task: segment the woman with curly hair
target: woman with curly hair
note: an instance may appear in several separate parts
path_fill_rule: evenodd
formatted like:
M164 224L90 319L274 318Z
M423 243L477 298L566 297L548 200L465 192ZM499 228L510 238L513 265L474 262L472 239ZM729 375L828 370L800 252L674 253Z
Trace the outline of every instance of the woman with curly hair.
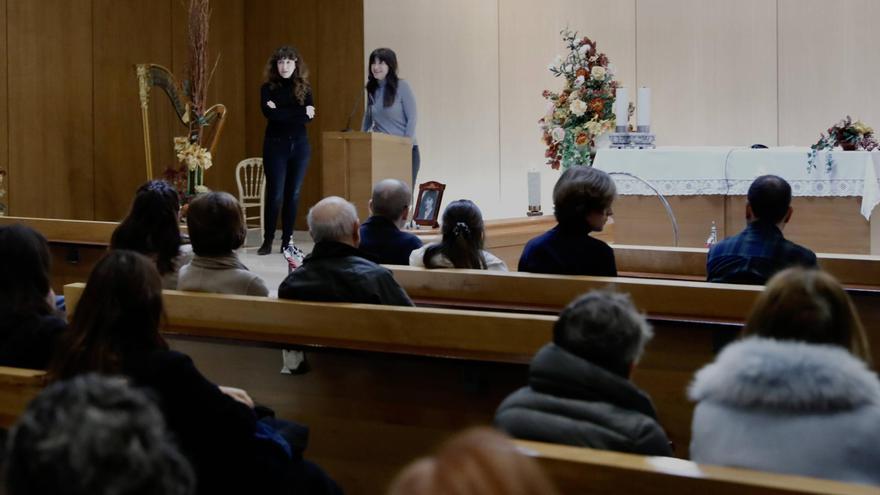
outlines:
M264 139L263 160L266 182L263 242L258 251L259 256L271 253L277 217L280 208L282 219L281 253L290 248L294 257L303 257L302 252L291 243L300 191L310 156L310 147L305 125L315 118L312 89L308 79L309 71L298 51L291 46L282 46L275 51L267 62L265 69L265 81L261 88L261 109L267 121Z

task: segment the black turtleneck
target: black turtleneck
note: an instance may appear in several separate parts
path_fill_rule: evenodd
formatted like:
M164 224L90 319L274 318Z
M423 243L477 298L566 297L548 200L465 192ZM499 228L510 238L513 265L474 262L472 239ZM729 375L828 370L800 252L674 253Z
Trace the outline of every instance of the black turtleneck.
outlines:
M273 88L270 82L264 83L261 88L261 109L268 122L265 133L266 138L296 138L306 135L305 125L311 120L306 114L306 107L314 104L311 92L307 93L304 104L300 104L293 92L293 85L291 79L283 79L281 83ZM276 105L276 109L269 108L266 103L270 100Z

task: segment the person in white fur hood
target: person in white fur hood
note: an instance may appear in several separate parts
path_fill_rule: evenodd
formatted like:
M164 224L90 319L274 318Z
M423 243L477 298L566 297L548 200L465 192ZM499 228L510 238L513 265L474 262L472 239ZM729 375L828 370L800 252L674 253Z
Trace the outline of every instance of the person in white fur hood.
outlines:
M869 367L871 360L866 336L851 301L835 279L821 271L794 268L781 272L770 280L755 305L743 331L745 337L724 349L714 362L698 372L689 390L690 399L698 402L692 424L691 459L699 463L714 464L880 485L880 380Z

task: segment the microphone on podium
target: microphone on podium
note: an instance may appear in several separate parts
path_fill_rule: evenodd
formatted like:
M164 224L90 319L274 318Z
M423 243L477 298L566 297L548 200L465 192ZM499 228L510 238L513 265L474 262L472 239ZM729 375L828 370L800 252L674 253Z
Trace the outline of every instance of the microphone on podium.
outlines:
M358 107L361 103L363 99L363 94L366 90L362 88L360 93L357 98L346 120L345 127L340 132L351 132L352 130L350 126L352 119Z

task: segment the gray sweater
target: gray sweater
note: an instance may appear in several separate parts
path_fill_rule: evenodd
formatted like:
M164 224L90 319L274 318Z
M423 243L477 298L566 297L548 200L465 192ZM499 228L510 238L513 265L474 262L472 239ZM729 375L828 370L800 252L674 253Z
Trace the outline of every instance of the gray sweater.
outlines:
M379 132L393 135L409 137L413 140L413 145L417 144L415 133L417 118L417 111L415 97L408 83L404 80L399 80L395 97L393 104L388 107L383 106L386 81L382 79L374 95L368 95L368 103L364 117L362 127L363 131Z

